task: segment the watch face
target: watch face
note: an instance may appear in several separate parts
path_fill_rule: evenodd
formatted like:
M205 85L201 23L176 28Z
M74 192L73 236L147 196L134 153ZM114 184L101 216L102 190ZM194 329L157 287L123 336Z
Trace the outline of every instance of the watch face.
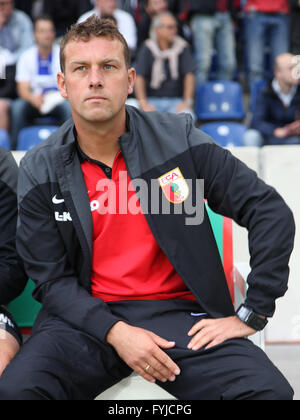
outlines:
M250 312L245 306L241 306L240 310L239 308L238 314L239 318L245 322L248 320Z

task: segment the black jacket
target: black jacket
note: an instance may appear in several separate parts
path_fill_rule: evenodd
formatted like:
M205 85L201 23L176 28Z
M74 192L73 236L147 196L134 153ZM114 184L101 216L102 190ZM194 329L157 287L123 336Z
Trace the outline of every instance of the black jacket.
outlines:
M14 159L10 152L0 148L0 305L8 304L12 300L18 296L23 290L27 282L27 278L25 274L21 260L17 255L15 241L16 237L17 215L18 211L16 189L17 191L18 168Z
M288 263L293 246L295 229L293 215L277 192L259 179L255 173L225 150L218 146L206 135L194 127L191 117L185 115L146 113L127 106L128 132L118 139L131 180L144 179L150 187L152 179L156 181L162 176L178 166L186 180L205 179L205 196L213 210L231 218L249 229L249 236L252 271L248 279L249 285L247 304L257 312L269 316L273 315L275 308L275 299L286 292L289 273ZM51 137L26 155L21 163L19 189L19 220L17 238L17 248L24 260L28 275L37 283L34 296L43 303L42 316L56 316L99 339L104 341L108 331L118 320L103 301L91 296L92 236L93 228L90 203L76 148L73 120L69 120ZM188 214L177 214L172 203L173 214L145 214L148 224L158 244L205 311L212 317L221 317L233 315L234 311L215 239L206 212L203 224L187 225ZM162 195L162 205L168 200Z

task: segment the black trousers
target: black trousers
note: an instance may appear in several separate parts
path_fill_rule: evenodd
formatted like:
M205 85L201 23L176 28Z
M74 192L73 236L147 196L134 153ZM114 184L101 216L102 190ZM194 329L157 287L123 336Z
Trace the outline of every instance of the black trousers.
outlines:
M187 334L191 327L202 318L198 314L202 312L197 303L176 300L174 301L155 301L119 302L110 304L111 310L131 325L147 329L170 341L176 341L176 347L165 352L180 366L181 372L174 383L156 383L180 400L232 400L239 399L262 400L292 400L293 390L283 376L262 351L247 339L234 339L208 350L193 351L186 348L190 339ZM81 331L75 329L58 318L49 317L42 313L37 322L31 337L25 344L20 352L7 368L0 380L0 400L90 400L132 373L131 369L121 360L113 348L106 343L101 342Z

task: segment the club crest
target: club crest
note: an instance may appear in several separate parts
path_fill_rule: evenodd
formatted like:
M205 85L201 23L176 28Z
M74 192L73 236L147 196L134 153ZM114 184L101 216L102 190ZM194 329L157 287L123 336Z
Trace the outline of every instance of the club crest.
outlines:
M158 180L166 198L171 202L175 204L179 204L184 202L188 198L189 194L189 189L188 185L183 176L179 168L177 168L162 176Z

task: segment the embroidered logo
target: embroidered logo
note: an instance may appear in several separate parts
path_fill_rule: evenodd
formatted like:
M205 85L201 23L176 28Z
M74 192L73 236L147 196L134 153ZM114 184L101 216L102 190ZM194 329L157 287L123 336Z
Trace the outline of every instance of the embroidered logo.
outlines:
M189 194L189 189L188 185L181 172L178 167L162 176L158 180L166 198L171 202L175 204L179 204L184 202L188 198Z

